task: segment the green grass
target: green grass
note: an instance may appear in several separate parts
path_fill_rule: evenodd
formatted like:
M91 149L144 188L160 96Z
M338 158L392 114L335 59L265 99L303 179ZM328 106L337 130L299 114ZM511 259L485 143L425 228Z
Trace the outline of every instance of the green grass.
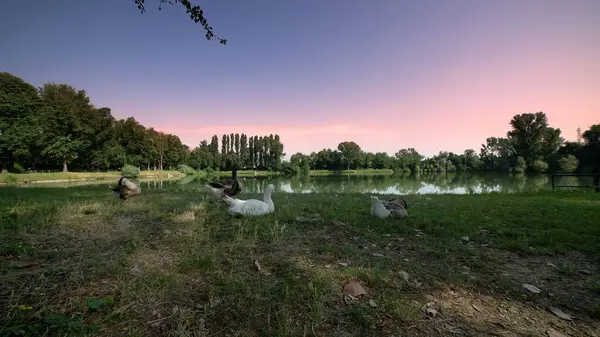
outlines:
M0 183L5 183L9 184L14 183L53 181L72 181L95 180L100 180L117 179L121 177L121 173L117 171L111 171L107 172L50 172L46 173L0 174ZM173 177L182 177L185 175L178 171L162 170L164 171L141 171L138 179L159 178L166 178L170 175Z
M389 175L394 174L394 171L390 169L358 169L356 170L340 170L336 171L332 170L310 170L310 175L368 175Z
M261 176L275 176L280 174L280 172L272 171L266 171L242 170L238 170L237 172L238 176L242 177ZM221 171L217 172L220 176L231 176L233 172L229 171Z
M125 202L107 194L104 187L34 188L5 187L0 189L0 306L1 336L10 336L9 331L29 331L29 336L123 336L367 336L390 335L436 336L456 325L478 337L509 330L522 335L542 335L550 325L567 335L582 336L598 326L600 299L598 276L600 252L600 193L565 193L408 196L409 218L379 220L370 217L368 195L274 193L275 213L254 219L226 216L224 206L201 193L155 189ZM367 287L368 297L344 301L341 288L353 279ZM542 308L550 304L577 315L577 321L565 323ZM430 301L440 314L436 319L426 320L423 307ZM520 284L529 282L544 290L539 294L530 294ZM317 220L297 222L297 215ZM401 276L400 270L410 274L408 282ZM263 267L260 272L255 269L254 260Z

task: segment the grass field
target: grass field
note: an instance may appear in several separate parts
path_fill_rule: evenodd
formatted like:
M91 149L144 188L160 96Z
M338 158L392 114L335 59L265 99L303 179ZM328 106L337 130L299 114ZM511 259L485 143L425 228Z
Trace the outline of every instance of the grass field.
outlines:
M326 176L335 175L390 175L394 173L394 171L390 169L360 169L358 170L342 170L338 171L326 170L310 170L309 174L312 175ZM243 170L238 171L238 176L268 176L277 175L281 173L274 171L263 171ZM222 176L231 176L231 171L221 171L218 173Z
M274 171L266 171L244 170L238 170L237 174L241 177L262 176L271 176L278 175L281 173ZM218 173L220 176L231 177L232 173L231 171L219 171Z
M0 175L0 183L14 183L35 182L58 181L77 181L100 180L119 179L121 176L121 172L115 171L109 172L59 172L37 173L11 174L4 174ZM170 176L175 177L181 177L185 176L181 172L165 170L161 171L141 171L138 179L161 178L166 178Z
M344 175L389 175L394 174L394 171L390 169L359 169L357 170L342 170L338 171L324 170L310 170L310 175L335 175L339 174Z
M0 336L26 331L32 336L317 336L546 336L550 328L569 336L591 336L600 334L600 193L568 193L407 196L409 217L405 219L372 219L369 214L369 198L365 195L314 195L274 194L275 214L254 218L237 218L226 215L224 206L197 192L155 190L124 202L107 194L102 187L28 188L0 187L0 313ZM343 295L342 288L351 281L360 282L368 294L354 297ZM551 306L573 316L572 321L560 318L550 311ZM535 294L521 286L526 282L542 290ZM435 317L427 318L426 308L437 310Z

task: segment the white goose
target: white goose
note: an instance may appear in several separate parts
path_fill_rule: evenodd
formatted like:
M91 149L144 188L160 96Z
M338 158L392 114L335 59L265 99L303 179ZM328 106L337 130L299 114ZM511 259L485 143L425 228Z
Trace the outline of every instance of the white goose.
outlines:
M382 219L388 217L392 214L403 218L408 215L407 211L404 206L399 203L395 203L389 202L384 205L376 196L371 196L371 215Z
M263 201L255 199L242 200L225 195L222 199L230 206L228 211L230 214L253 215L262 215L270 213L274 211L274 205L272 200L271 195L275 188L273 184L268 184L264 190L264 194Z

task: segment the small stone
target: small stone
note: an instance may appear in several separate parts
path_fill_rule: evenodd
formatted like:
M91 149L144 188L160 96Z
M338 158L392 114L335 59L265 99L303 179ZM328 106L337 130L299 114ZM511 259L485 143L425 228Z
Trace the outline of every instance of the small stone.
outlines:
M353 281L345 285L342 292L345 294L350 295L355 297L363 295L366 295L367 293L363 286L359 283L355 281Z
M546 332L548 336L549 337L566 337L565 335L559 332L552 328L549 328Z
M537 293L536 294L541 292L541 290L535 286L530 284L523 284L522 286L526 289L533 293Z
M549 307L549 310L553 313L558 317L565 320L572 321L572 316L569 314L565 313L561 310L558 308L553 307Z
M436 310L432 308L428 308L426 311L426 314L428 318L433 318L437 316L437 312Z

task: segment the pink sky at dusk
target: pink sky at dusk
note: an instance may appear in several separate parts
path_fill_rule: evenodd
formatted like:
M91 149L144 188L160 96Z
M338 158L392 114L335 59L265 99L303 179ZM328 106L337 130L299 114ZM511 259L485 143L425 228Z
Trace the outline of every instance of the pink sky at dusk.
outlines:
M564 139L574 141L578 125L584 130L600 121L600 1L588 0L469 1L428 0L411 2L384 0L369 2L355 0L286 2L269 0L251 2L203 1L211 25L230 41L226 47L204 40L201 28L188 21L180 10L150 11L140 16L135 6L119 0L92 3L68 0L63 3L41 4L9 2L10 16L0 14L0 37L13 53L0 55L2 68L38 86L48 81L70 84L87 91L96 106L109 106L117 118L135 117L143 125L178 135L182 141L192 147L215 134L244 133L248 135L280 134L286 156L337 147L338 142L355 140L365 151L396 153L399 149L412 147L429 157L443 150L460 153L469 148L478 151L488 136L505 136L513 114L546 112L551 126L561 128ZM19 17L19 24L33 29L14 32L12 20ZM37 41L27 45L21 41Z

